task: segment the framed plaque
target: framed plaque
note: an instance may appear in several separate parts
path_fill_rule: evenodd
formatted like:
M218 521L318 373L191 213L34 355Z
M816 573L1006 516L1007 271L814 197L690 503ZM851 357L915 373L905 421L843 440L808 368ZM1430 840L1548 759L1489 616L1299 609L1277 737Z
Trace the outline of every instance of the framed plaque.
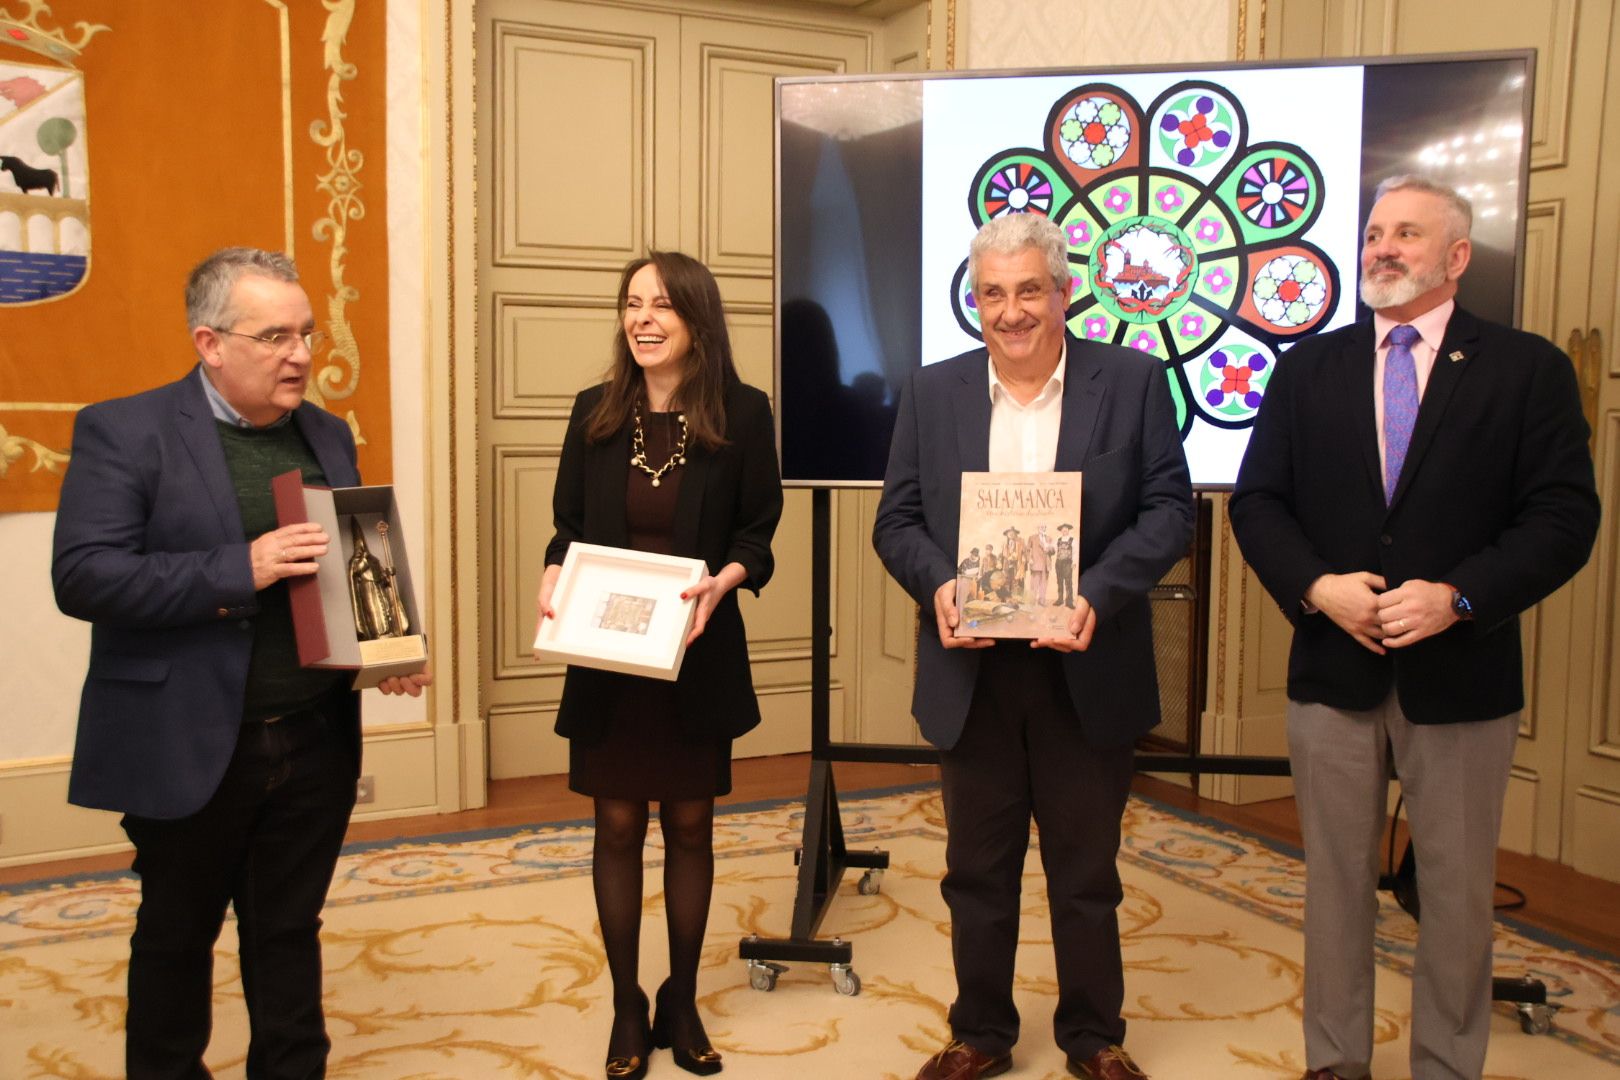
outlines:
M697 603L696 599L681 600L681 593L701 579L706 568L702 560L575 542L569 547L550 603L557 617L543 620L533 647L537 658L673 681L678 676Z

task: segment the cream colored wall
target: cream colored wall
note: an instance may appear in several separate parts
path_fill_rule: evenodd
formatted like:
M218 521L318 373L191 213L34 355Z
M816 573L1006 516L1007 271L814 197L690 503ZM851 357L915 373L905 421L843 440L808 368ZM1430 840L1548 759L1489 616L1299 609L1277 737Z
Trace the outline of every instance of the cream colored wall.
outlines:
M8 634L0 680L0 866L95 853L125 846L114 814L69 808L65 796L80 690L88 655L89 626L58 613L51 594L49 567L54 513L0 514L0 594L8 614ZM387 161L367 164L387 170L390 265L390 338L395 482L407 531L408 556L413 567L428 567L427 579L435 577L428 524L426 477L429 449L429 315L443 303L444 281L429 277L424 232L435 206L424 196L430 143L424 97L425 11L434 35L425 47L443 51L444 3L439 0L388 0L389 121ZM430 714L429 699L390 699L369 691L363 695L363 720L368 732L366 772L374 776L378 799L357 817L429 812L460 802L459 777L439 778L439 759L455 756L455 732L437 732L431 718L453 721L454 709L439 708ZM179 305L181 282L175 282L175 303Z
M1139 0L1121 5L1069 0L958 0L958 22L966 27L965 51L959 46L958 67L1003 68L1117 65L1190 62L1232 59L1230 30L1235 0Z
M89 650L89 626L62 615L55 606L50 579L50 554L55 515L43 513L0 514L0 594L10 615L0 673L0 700L6 703L7 720L0 724L0 772L11 762L57 758L71 753L79 692ZM4 844L6 808L0 800L0 844Z

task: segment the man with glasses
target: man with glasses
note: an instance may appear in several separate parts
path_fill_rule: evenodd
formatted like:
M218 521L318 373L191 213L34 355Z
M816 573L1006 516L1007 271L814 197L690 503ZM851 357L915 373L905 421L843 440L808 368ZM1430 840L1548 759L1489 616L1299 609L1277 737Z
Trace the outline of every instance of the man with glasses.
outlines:
M937 623L919 637L913 712L926 739L939 748L948 836L942 892L950 912L957 995L948 1015L953 1039L923 1065L917 1080L974 1080L1007 1072L1020 1027L1013 991L1022 879L1032 814L1037 822L1051 918L1058 991L1053 1028L1071 1074L1084 1080L1142 1080L1144 1074L1124 1051L1123 977L1116 909L1123 893L1115 862L1133 767L1133 743L1160 720L1147 592L1186 549L1194 525L1191 486L1168 387L1158 362L1122 347L1079 340L1065 329L1071 284L1067 243L1061 228L1037 213L997 217L980 229L970 248L969 271L985 347L917 370L901 399L873 538L885 567ZM1079 586L1065 636L1031 642L960 637L955 591L962 472L1083 471ZM1017 560L1010 544L1003 559L1010 573Z
M237 915L242 984L252 1031L246 1066L250 1078L322 1076L329 1047L321 1005L320 914L355 798L360 749L359 702L343 673L299 667L285 579L313 574L330 538L314 523L277 527L270 478L297 467L308 484L358 485L354 439L344 421L302 400L315 355L325 346L292 262L280 254L232 247L209 255L192 273L186 288L187 317L200 363L176 383L88 407L78 415L57 518L52 577L62 611L93 623L68 799L78 805L121 812L143 890L130 949L125 1061L129 1078L208 1076L203 1060L211 1026L212 952L229 903ZM426 675L387 681L383 692L418 695Z

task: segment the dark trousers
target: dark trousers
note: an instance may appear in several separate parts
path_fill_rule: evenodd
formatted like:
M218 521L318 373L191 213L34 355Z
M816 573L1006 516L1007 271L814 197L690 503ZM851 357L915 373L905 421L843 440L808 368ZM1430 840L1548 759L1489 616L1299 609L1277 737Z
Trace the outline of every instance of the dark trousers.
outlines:
M1123 976L1116 910L1123 896L1116 865L1121 820L1133 771L1133 748L1095 748L1084 741L1056 654L1011 640L985 652L961 740L942 756L942 787L948 833L943 894L952 918L952 950L959 992L949 1014L953 1036L994 1057L1009 1051L1019 1037L1019 1016L1013 1000L1014 962L1018 942L1021 886L1032 814L1039 829L1040 855L1046 878L1059 993L1054 1019L1055 1042L1070 1056L1082 1059L1124 1039Z
M252 1033L246 1067L249 1078L322 1077L329 1048L321 1002L320 917L356 794L352 743L318 713L305 711L271 723L244 723L232 760L216 793L199 812L179 820L159 820L126 815L122 825L137 850L133 868L141 880L141 900L131 941L126 1029L126 1065L129 1078L208 1078L203 1061L211 1030L213 951L229 903L237 915L241 976Z

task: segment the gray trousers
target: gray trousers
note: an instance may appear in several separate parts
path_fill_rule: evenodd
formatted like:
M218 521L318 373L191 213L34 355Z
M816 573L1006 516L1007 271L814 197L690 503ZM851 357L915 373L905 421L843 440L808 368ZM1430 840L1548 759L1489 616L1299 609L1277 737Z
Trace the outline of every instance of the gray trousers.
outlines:
M1487 721L1432 725L1410 724L1393 694L1381 707L1361 713L1290 700L1287 717L1288 743L1306 859L1304 1028L1308 1069L1329 1069L1348 1080L1368 1077L1372 1052L1376 894L1391 752L1402 789L1417 861L1421 924L1413 974L1410 1060L1413 1080L1478 1080L1482 1075L1491 1014L1494 876L1503 805L1519 721L1518 713Z

